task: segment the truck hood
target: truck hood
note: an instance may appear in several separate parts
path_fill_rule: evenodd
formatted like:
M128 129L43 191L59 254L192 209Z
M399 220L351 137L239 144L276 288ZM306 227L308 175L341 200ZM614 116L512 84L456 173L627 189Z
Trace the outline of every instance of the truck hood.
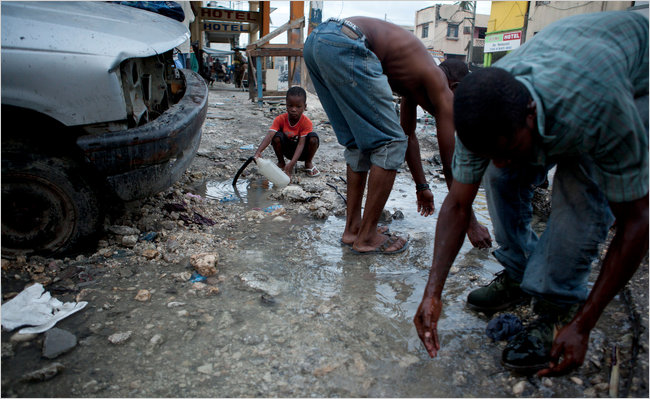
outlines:
M149 56L167 51L185 42L190 36L188 29L181 23L170 18L151 12L122 5L102 2L62 2L56 1L34 2L22 2L4 1L1 6L2 10L2 49L52 52L66 54L97 56L113 60L108 69L113 70L124 60L128 58Z

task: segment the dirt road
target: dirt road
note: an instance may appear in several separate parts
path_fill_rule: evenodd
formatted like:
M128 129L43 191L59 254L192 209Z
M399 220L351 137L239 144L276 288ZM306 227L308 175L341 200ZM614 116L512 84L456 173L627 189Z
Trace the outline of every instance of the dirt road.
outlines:
M322 174L314 179L298 170L287 190L276 190L261 179L251 164L242 175L235 194L230 183L237 169L255 150L276 115L284 111L282 103L260 106L248 100L248 94L218 82L210 91L210 106L200 149L193 164L178 183L158 196L126 205L109 220L97 247L75 257L61 259L34 257L2 261L2 293L4 302L35 282L63 302L87 301L86 308L60 321L50 332L30 335L2 331L2 397L108 397L356 396L609 397L612 349L618 347L620 372L619 395L648 397L648 264L646 259L624 292L611 303L591 336L585 365L569 376L539 379L513 375L498 364L503 342L491 342L484 333L488 318L463 308L468 291L489 282L499 267L487 252L464 247L446 287L446 309L441 322L442 350L438 359L429 359L420 345L411 322L430 265L435 218L421 219L414 213L414 187L407 170L400 172L383 222L411 236L409 251L395 256L354 256L338 243L344 220L345 170L342 153L318 101L310 95L306 110L322 140L315 162ZM417 125L425 171L436 192L436 206L441 204L445 191L432 126ZM479 219L489 225L488 213L481 208ZM523 307L513 312L521 317L529 312ZM271 148L263 156L273 160Z

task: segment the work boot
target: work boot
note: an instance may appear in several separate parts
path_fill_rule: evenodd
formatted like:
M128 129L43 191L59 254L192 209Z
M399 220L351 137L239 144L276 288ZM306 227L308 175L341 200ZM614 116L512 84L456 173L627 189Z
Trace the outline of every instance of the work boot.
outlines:
M530 296L520 289L520 284L508 276L505 270L498 273L495 279L488 285L472 291L467 298L467 304L470 309L487 313L493 313L504 310L510 307L521 303L530 299Z
M537 298L532 310L539 316L527 326L527 327L512 338L502 352L502 365L508 369L523 374L529 374L548 367L552 344L557 331L563 326L569 323L579 308L579 304L567 305L559 305Z

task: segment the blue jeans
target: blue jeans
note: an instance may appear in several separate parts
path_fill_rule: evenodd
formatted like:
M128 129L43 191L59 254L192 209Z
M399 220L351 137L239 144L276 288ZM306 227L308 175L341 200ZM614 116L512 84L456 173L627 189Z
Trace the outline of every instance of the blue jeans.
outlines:
M354 39L341 32L342 22L327 21L316 28L308 37L304 46L303 56L320 101L333 127L339 143L352 151L346 151L346 162L352 166L359 165L360 171L367 167L367 162L356 158L365 157L373 164L388 170L396 170L404 161L407 144L407 138L400 125L399 120L393 101L392 90L383 71L380 60L366 47L365 36L361 33L358 38Z
M540 238L531 229L532 209L532 199L535 187L543 181L549 168L519 167L496 168L491 162L484 177L489 211L499 248L493 252L511 278L521 282L521 289L534 296L542 297L552 302L568 304L586 300L589 291L587 285L592 262L598 257L599 244L603 242L614 219L605 196L600 190L592 177L593 164L588 158L559 160L552 187L551 213L546 229Z

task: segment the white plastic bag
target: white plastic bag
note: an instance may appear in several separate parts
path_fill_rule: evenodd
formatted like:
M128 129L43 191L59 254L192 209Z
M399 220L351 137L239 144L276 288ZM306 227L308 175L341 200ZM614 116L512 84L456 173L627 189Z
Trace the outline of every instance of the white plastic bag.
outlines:
M26 325L35 326L22 329L18 332L22 334L35 333L40 333L48 330L54 326L58 321L84 308L88 302L84 302L72 303L74 302L63 303L57 299L52 297L49 292L44 292L44 287L38 283L26 288L14 298L2 305L1 310L1 322L3 329L10 331L18 327Z

